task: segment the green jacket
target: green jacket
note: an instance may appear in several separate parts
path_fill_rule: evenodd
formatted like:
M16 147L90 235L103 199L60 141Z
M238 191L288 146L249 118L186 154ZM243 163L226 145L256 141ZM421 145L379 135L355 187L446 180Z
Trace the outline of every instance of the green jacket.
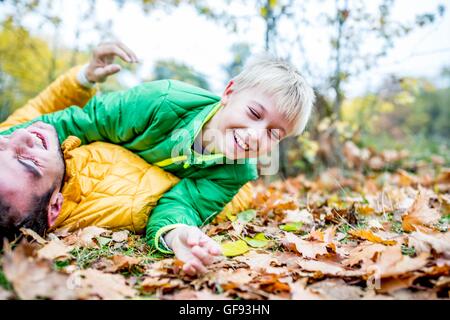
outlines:
M166 252L159 241L161 235L179 224L201 226L211 221L233 197L246 182L257 178L256 164L250 158L239 162L226 159L223 154L201 155L195 152L191 147L202 126L209 120L220 107L219 97L207 91L179 81L171 80L161 80L143 84L126 91L109 93L92 98L83 109L76 106L51 114L44 115L28 123L14 127L0 134L7 134L18 128L27 126L36 121L43 121L52 125L56 128L61 143L70 135L77 136L85 144L97 141L106 141L120 145L139 155L148 162L159 166L181 178L180 182L176 185L161 198L151 214L147 227L147 242L161 251Z

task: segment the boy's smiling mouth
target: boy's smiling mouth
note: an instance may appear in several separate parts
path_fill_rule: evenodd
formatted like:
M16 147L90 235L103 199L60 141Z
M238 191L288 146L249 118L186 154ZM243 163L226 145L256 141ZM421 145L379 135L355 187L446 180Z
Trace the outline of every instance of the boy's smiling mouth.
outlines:
M249 151L250 148L249 147L244 141L236 132L237 131L233 130L233 135L236 145L237 145L242 149L245 151Z

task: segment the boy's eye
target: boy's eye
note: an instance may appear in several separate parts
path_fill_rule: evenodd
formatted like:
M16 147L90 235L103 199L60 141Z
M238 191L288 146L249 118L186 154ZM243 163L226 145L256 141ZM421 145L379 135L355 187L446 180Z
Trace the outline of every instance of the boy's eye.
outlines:
M250 111L253 115L254 116L258 119L262 118L261 117L258 112L253 109L254 108L248 107Z

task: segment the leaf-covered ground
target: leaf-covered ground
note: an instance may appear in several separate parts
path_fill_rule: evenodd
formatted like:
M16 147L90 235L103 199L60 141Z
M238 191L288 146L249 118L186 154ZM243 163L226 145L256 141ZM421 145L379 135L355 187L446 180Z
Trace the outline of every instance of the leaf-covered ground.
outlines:
M1 256L0 283L0 299L123 299L127 298L150 299L448 299L450 284L450 235L448 231L450 199L450 171L437 161L433 164L415 164L404 167L410 171L388 165L399 159L385 154L361 163L361 157L351 158L352 154L347 154L352 170L329 169L313 180L302 176L265 185L260 180L256 185L258 191L255 195L253 209L234 216L219 217L214 223L203 228L206 233L221 243L226 257L209 267L209 273L199 277L190 277L180 272L182 262L150 251L141 237L124 231L112 232L94 226L71 234L49 234L45 240L25 229L28 240L6 246Z

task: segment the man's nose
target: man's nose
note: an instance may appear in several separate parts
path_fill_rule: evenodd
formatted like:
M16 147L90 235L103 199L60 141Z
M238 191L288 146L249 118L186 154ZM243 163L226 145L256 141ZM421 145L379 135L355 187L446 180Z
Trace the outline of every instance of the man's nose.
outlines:
M11 143L16 147L24 147L33 148L34 146L34 140L32 136L27 130L23 129L17 129L11 136Z

